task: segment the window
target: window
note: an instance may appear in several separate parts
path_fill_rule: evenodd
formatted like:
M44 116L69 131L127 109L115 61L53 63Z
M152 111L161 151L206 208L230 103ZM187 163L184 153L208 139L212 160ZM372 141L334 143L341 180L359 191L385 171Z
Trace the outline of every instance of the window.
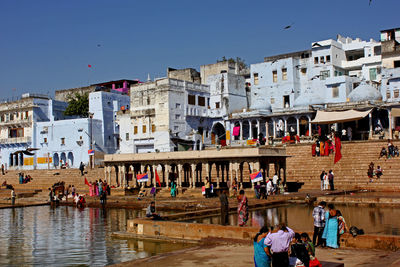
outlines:
M151 127L151 131L154 133L156 131L156 127L155 124L152 124Z
M43 143L47 143L47 138L44 138L43 141Z
M276 70L272 72L273 76L273 82L276 83L277 81L277 71Z
M129 133L126 133L126 141L130 140L129 139Z
M143 125L142 128L142 133L146 133L147 132L147 128L146 125Z
M151 100L149 96L147 98L147 105L150 105L151 104Z
M254 85L258 85L259 84L259 80L258 73L255 73L253 74L254 78Z
M181 104L180 103L176 103L176 109L180 109L181 108Z
M4 122L5 120L4 114L3 116L2 114L0 118L1 122Z
M399 68L400 66L400 61L394 61L394 68Z
M282 80L285 80L283 81L287 80L287 70L288 69L284 68L282 70Z
M9 128L9 138L25 137L24 136L24 129L22 128Z
M314 64L318 64L319 62L318 57L314 57Z
M216 102L215 105L216 103L216 109L219 109L220 107L220 102Z
M195 95L188 95L188 104L191 105L195 105Z
M137 134L138 132L138 126L134 126L134 134Z
M337 87L332 87L332 98L335 98L339 97L339 88Z
M331 58L330 60L330 55L327 55L326 58L326 62L330 62Z
M307 73L307 68L301 68L301 73L304 77Z
M386 98L389 99L391 98L391 93L388 89L386 92Z
M290 106L290 99L289 95L285 95L284 97L283 95L283 102L284 106L282 107L286 108L289 108Z
M270 101L271 106L273 104L275 104L275 98L271 98Z
M343 74L343 72L338 70L335 70L334 73L335 78L337 76L342 76Z
M323 63L325 63L324 58L324 56L320 56L320 61L321 65Z
M399 97L399 89L395 89L394 92L393 90L394 96L392 97L397 98Z
M330 77L330 71L328 70L326 71L321 71L320 74L320 80L325 80Z
M205 97L199 96L198 99L198 104L199 106L203 106L204 108L205 104Z
M179 130L179 126L174 126L174 130L176 131Z
M179 114L175 114L175 119L179 120L181 117L181 115Z
M14 120L14 114L10 114L10 119L11 121Z
M25 119L28 119L29 115L29 112L27 110L25 113Z
M61 138L61 145L65 145L65 138Z
M376 80L377 76L377 69L375 68L370 68L369 70L370 80Z

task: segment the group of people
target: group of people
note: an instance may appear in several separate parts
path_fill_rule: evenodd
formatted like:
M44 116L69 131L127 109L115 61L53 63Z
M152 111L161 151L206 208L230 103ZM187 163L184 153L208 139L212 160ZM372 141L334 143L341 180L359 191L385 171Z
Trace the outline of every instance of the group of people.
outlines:
M278 176L276 172L272 179L266 178L266 182L264 183L262 182L258 183L258 181L254 187L255 193L255 197L258 199L267 199L267 196L271 195L282 194L286 191L285 187L283 183L281 183L281 179Z
M334 189L334 174L332 170L329 170L329 172L327 172L324 170L323 169L320 175L321 185L321 191L331 190L332 192Z
M389 158L394 158L395 156L399 157L400 155L400 153L398 147L393 145L393 144L390 139L388 140L387 149L384 147L383 146L380 152L379 158L378 159L382 158L391 159Z
M335 148L333 143L332 140L328 139L326 141L318 140L312 145L312 156L329 156L329 154L333 154Z
M315 250L313 242L310 239L307 233L300 234L295 232L283 223L273 227L263 226L254 238L253 244L254 248L254 262L256 267L275 267L302 266L309 267L313 262L313 266L320 266L319 262L315 257Z
M20 173L18 174L19 176L19 184L25 184L33 180L33 178L29 175L24 175L24 173Z
M383 171L381 167L378 164L376 171L374 168L374 164L372 161L369 165L367 173L369 179L369 183L370 181L372 184L374 176L378 179L383 175Z
M314 208L313 213L314 225L313 242L316 246L336 248L340 247L340 236L349 230L344 219L340 210L335 209L334 204L328 204L324 201L322 201ZM327 206L328 210L325 210Z

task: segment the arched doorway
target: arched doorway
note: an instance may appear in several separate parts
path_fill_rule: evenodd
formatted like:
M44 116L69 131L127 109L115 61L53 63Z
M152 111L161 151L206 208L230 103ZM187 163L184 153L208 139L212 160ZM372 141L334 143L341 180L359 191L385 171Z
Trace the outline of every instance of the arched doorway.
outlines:
M297 132L297 121L294 117L290 117L289 119L288 117L287 124L287 129L286 129L289 133L291 136L299 134Z
M213 125L211 136L211 143L213 144L225 146L226 144L226 134L224 126L220 123L219 122Z
M60 158L60 164L62 168L65 164L66 162L66 156L65 152L62 152Z
M68 166L71 167L73 166L74 162L74 157L72 152L69 152L68 155Z
M59 165L59 157L58 153L54 153L53 158L53 163L55 168L57 168Z
M301 118L300 116L299 123L300 131L299 136L310 136L309 129L309 125L308 118L306 116L302 116Z
M14 165L14 157L12 153L9 155L9 165L10 167Z

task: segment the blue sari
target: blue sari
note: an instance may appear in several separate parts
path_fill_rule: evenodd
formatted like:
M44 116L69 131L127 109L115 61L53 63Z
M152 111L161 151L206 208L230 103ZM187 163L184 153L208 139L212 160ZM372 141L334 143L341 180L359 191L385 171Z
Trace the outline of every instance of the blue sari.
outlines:
M325 222L326 222L322 237L324 239L326 239L326 246L333 248L338 248L338 221L337 216L329 218L329 214L328 210L325 214Z
M255 267L271 267L271 260L269 256L266 253L264 249L266 246L264 243L265 238L263 238L258 242L253 242L254 248L254 259Z
M173 182L171 182L171 189L170 193L172 197L176 197L176 184Z

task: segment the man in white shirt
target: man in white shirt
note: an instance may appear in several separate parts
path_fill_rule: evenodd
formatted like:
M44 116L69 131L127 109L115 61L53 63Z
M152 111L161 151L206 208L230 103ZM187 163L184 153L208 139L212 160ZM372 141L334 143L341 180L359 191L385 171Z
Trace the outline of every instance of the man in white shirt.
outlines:
M275 173L275 175L273 177L273 182L272 180L274 189L274 194L276 194L278 189L278 184L279 176L278 178L277 173Z

